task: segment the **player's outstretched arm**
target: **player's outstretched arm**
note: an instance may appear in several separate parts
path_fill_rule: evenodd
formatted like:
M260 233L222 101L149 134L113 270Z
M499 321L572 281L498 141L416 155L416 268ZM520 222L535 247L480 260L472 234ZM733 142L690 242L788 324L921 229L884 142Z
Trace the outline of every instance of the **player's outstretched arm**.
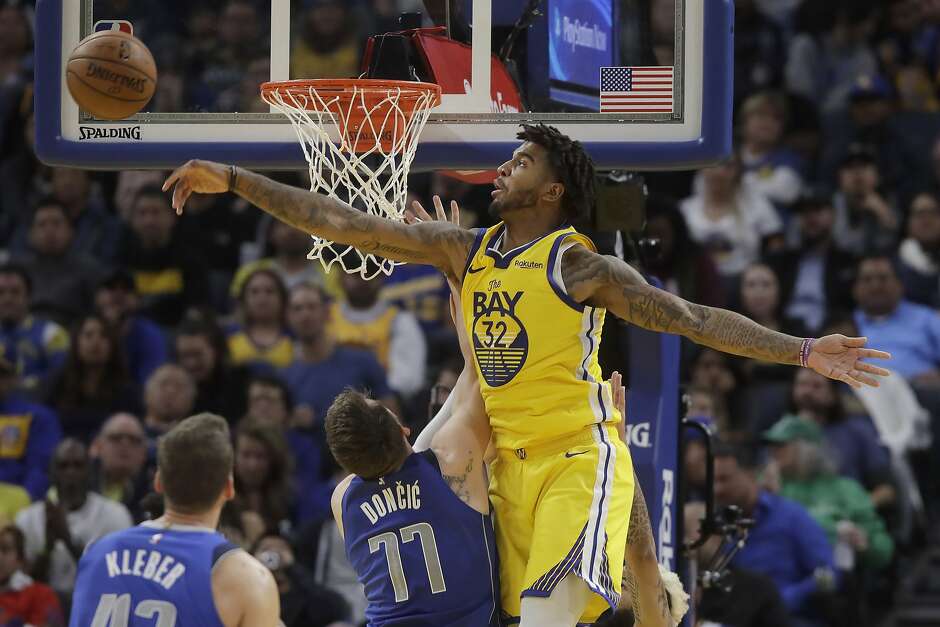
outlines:
M222 557L213 570L212 579L213 600L225 627L280 627L280 603L278 589L272 573L257 560L246 552L241 550L234 550Z
M879 385L876 377L889 375L887 370L862 361L867 358L890 359L890 354L864 347L867 339L833 335L813 340L791 336L768 329L735 312L691 303L660 289L650 286L636 270L615 257L601 256L577 244L566 252L562 262L562 275L568 294L578 302L603 307L624 320L650 330L682 335L698 343L721 351L765 361L793 365L804 365L801 352L805 352L805 365L823 375L857 387Z
M430 222L411 226L367 214L328 196L280 183L247 169L201 160L193 160L180 167L168 177L163 186L164 192L173 189L172 205L179 214L192 193L214 194L232 191L273 216L305 232L397 261L432 264L452 275L457 275L462 268L474 239L473 233L446 222Z

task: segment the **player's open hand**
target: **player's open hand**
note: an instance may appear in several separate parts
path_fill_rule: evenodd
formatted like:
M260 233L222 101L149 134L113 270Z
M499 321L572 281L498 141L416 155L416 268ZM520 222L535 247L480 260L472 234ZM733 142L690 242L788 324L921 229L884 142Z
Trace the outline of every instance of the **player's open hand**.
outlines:
M807 366L818 373L829 378L842 381L856 388L867 386L877 387L879 383L877 378L890 375L889 370L861 361L868 358L883 359L890 359L891 355L887 352L865 348L867 338L861 337L850 338L840 334L833 334L818 339L813 342L807 361Z
M172 204L178 215L182 214L183 207L190 196L193 192L207 194L221 193L229 191L231 183L232 167L224 164L200 160L191 160L175 170L165 181L162 188L164 192L173 187Z
M437 194L432 198L435 209L436 220L441 221L447 221L459 227L460 221L459 206L456 200L450 202L451 215L449 219L446 215L441 198ZM411 208L406 208L405 215L405 219L408 224L414 224L422 222L434 220L418 201L413 201Z

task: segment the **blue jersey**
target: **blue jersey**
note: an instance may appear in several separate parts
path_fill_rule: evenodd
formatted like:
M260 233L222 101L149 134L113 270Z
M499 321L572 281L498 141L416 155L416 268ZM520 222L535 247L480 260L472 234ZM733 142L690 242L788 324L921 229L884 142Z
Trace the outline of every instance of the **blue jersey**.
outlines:
M224 627L215 607L211 586L211 570L221 556L236 548L219 533L205 528L180 526L163 527L150 522L110 534L90 545L79 563L70 621L71 627Z
M399 470L378 480L353 479L344 495L342 512L347 556L364 587L369 605L366 614L369 627L495 627L499 625L497 601L499 597L498 566L491 517L476 511L460 500L442 478L437 459L430 450L410 456Z

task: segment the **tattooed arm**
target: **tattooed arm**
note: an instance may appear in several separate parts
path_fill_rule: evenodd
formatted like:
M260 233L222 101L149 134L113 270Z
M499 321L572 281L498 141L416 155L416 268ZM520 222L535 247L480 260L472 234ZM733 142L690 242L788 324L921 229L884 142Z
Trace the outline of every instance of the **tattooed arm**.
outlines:
M626 321L650 330L682 335L700 344L722 351L760 360L799 366L803 339L768 329L735 312L691 303L660 289L650 286L636 270L617 258L596 254L578 244L566 251L562 261L562 275L566 290L575 301L605 308ZM866 385L878 386L877 379L871 375L886 376L889 372L861 360L865 358L891 358L887 353L864 348L865 338L850 338L840 335L831 335L813 341L809 351L808 366L823 375L859 387Z
M625 599L629 597L636 624L643 627L654 626L672 626L672 621L665 588L661 579L649 515L644 496L638 480L635 476L634 495L629 524L623 573L623 590Z
M394 260L435 265L451 276L459 276L474 238L473 233L446 222L430 222L411 226L370 215L327 196L280 183L248 170L210 162L194 160L189 162L172 173L163 186L164 191L173 187L173 207L180 213L190 193L220 193L232 191L278 219L300 230Z

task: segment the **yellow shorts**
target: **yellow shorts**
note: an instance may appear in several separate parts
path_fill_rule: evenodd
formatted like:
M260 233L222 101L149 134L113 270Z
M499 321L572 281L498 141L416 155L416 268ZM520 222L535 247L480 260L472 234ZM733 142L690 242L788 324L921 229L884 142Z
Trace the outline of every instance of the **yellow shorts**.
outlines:
M491 467L490 496L495 512L495 524L500 570L501 601L505 625L519 621L521 600L525 596L548 596L569 571L583 579L594 593L581 619L585 623L592 623L609 607L616 607L620 597L625 546L634 488L634 477L630 454L612 426L595 425L582 433L538 447L516 451L501 449Z

